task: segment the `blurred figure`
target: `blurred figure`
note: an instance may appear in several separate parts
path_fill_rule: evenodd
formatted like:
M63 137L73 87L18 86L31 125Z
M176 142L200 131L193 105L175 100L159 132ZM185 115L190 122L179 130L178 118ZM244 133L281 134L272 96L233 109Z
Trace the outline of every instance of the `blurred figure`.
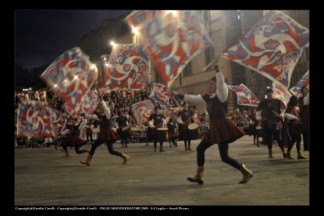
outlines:
M304 151L309 151L309 89L306 85L301 88L302 97L299 98L300 117L301 118L302 128L303 141L304 147Z

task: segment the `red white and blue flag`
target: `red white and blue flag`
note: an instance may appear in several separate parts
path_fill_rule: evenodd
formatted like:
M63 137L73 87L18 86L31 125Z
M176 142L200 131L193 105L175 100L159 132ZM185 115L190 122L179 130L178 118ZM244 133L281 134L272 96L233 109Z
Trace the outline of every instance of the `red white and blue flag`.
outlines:
M304 47L309 45L309 30L299 24L288 16L278 11L272 11L267 14L247 32L243 35L238 44L229 48L223 53L224 57L247 67L258 72L262 75L273 81L278 82L285 87L289 87L291 76L295 66L299 59Z
M94 90L92 90L88 92L81 97L79 105L77 106L73 109L66 103L64 105L65 110L72 116L75 117L77 117L77 115L82 113L83 114L92 115L97 108L100 101L100 99L97 94Z
M68 114L64 113L61 112L55 109L51 109L51 120L54 128L55 134L57 137L61 132L66 123L69 116Z
M230 90L236 93L237 97L237 104L239 105L248 106L257 107L260 102L260 101L247 87L243 84L241 84L237 86L230 86L228 85L229 90Z
M187 11L183 10L179 11L157 10L142 10L138 11L133 11L125 20L131 28L137 28L140 34L139 39L142 44L154 63L157 70L161 76L164 82L167 86L169 88L189 61L197 55L206 47L210 46L212 44L204 25L198 12L193 10Z
M150 116L154 113L154 107L155 107L152 101L150 100L147 100L143 101L136 103L132 105L131 109L135 118L136 119L138 124L144 125L148 120Z
M305 86L309 86L309 71L307 71L298 83L292 88L290 90L292 93L298 96L301 95L301 89L305 84Z
M75 116L75 112L80 104L83 95L87 94L90 90L97 78L97 71L95 65L90 62L89 57L82 52L80 48L77 47L67 51L57 58L43 73L41 77L66 103L67 111L70 115Z
M142 46L134 44L120 44L113 46L109 59L108 64L105 68L105 73L102 84L102 87L109 89L128 89L139 90L144 87L148 85L150 81L150 59L143 50Z
M168 106L169 102L169 99L168 90L166 86L162 84L157 83L153 83L153 88L152 86L151 94L148 96L161 106L165 106L164 107Z
M273 82L272 85L274 93L274 97L283 101L287 108L287 105L289 101L291 96L292 96L290 92L289 92L287 88L276 82Z
M51 117L51 110L46 103L38 101L37 102L33 102L29 103L22 102L18 110L17 121L17 136L42 137L51 137L55 135L54 128L52 124Z

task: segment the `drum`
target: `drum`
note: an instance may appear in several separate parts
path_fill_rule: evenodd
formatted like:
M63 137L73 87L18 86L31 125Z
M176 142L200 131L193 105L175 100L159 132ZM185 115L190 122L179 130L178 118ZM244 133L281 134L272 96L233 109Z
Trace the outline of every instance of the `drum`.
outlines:
M168 141L168 128L157 128L157 132L158 140L164 142Z
M128 125L122 128L122 132L125 134L123 135L130 136L132 135L131 125Z
M202 138L201 137L201 135L200 126L198 124L194 123L188 125L188 129L190 130L191 140L198 139Z

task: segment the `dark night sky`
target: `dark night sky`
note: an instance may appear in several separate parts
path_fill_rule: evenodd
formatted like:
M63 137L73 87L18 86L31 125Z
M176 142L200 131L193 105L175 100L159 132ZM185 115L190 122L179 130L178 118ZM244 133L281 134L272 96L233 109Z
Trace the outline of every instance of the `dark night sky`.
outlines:
M68 10L41 10L15 10L15 61L20 65L27 69L31 69L53 61L62 53L71 48L72 44L76 42L86 34L98 28L103 20L107 18L116 18L122 15L128 14L132 11L130 10Z

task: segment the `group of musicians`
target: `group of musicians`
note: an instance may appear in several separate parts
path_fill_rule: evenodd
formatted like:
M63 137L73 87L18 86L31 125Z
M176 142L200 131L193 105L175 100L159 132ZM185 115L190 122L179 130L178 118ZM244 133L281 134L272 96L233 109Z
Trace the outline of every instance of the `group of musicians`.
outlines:
M169 142L171 147L172 145L178 147L177 140L183 140L185 144L185 150L191 150L190 146L191 140L201 138L201 134L199 126L190 128L190 124L196 125L198 124L194 124L194 112L188 109L188 104L183 102L183 108L178 114L178 118L170 118L162 114L159 106L156 106L153 113L148 120L147 125L147 143L153 140L155 153L157 148L157 143L159 143L159 147L160 152L164 152L163 146L163 142ZM122 111L116 120L118 126L117 130L117 134L120 136L122 147L127 147L127 142L132 136L132 128L130 123L128 119Z

